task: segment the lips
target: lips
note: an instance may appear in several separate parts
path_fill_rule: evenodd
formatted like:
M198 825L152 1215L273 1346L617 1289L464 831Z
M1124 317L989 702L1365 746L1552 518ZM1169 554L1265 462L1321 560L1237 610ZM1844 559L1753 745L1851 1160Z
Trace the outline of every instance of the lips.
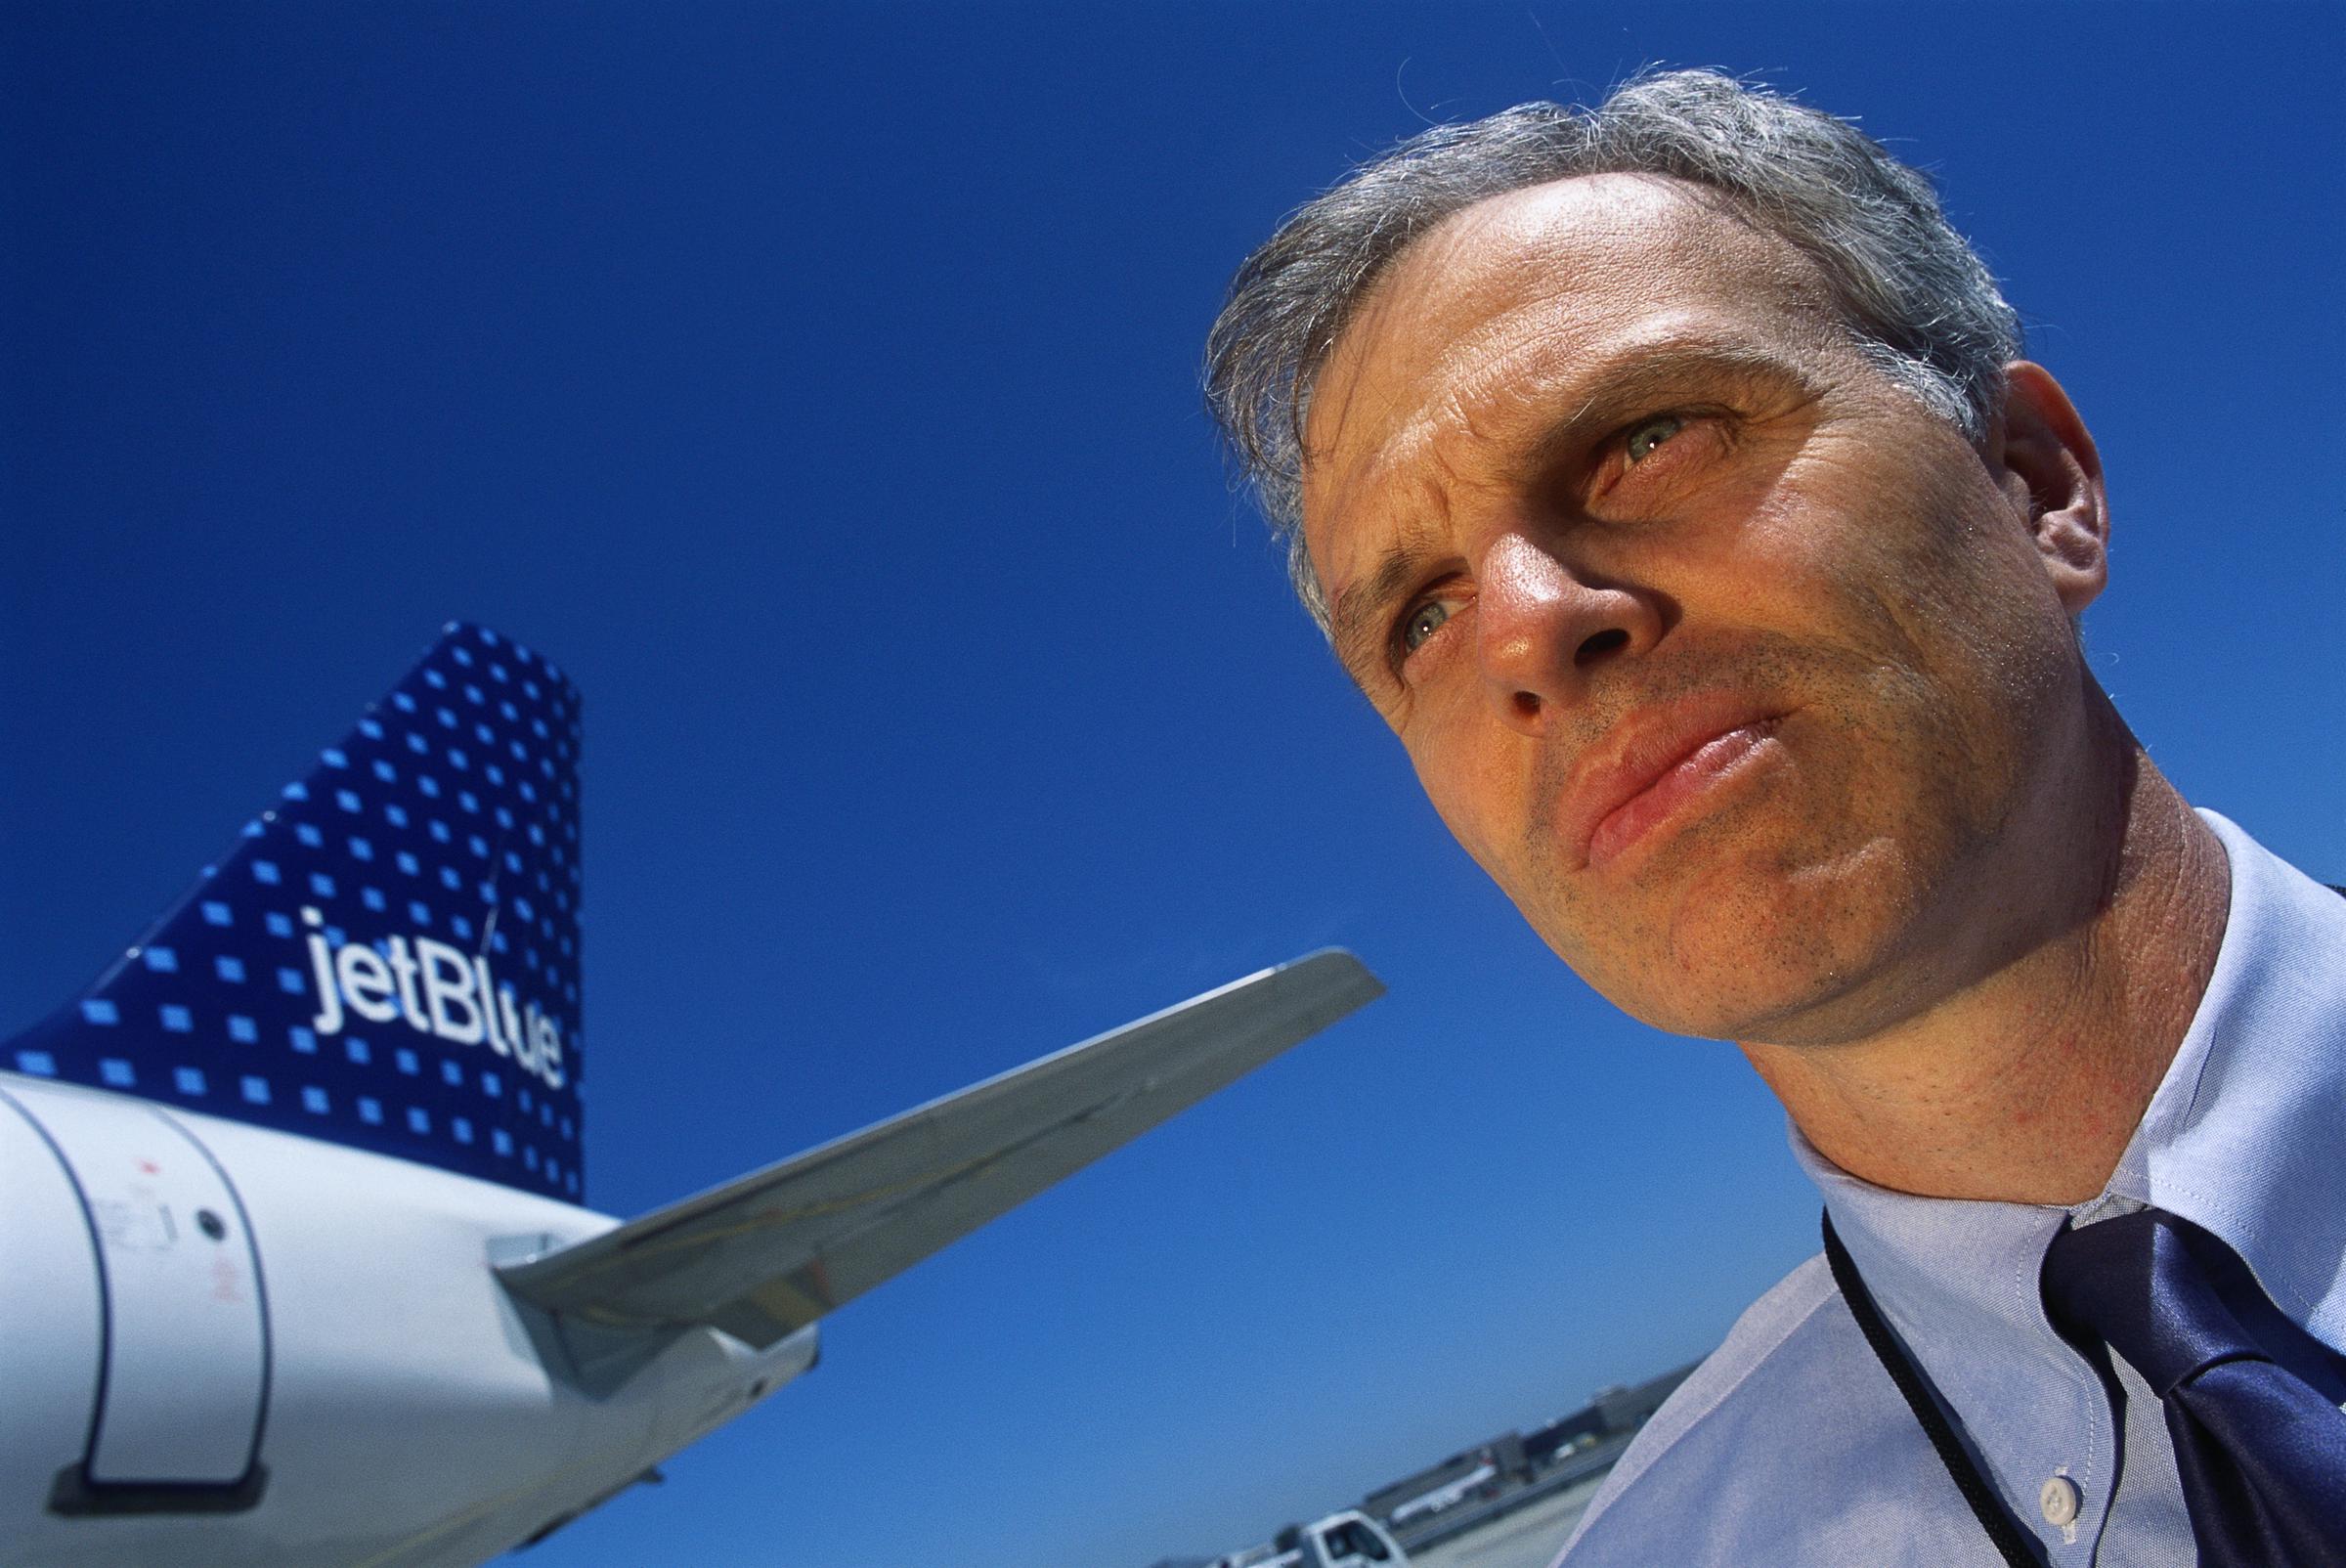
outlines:
M1695 699L1642 714L1616 729L1600 753L1577 768L1564 802L1564 828L1581 863L1594 869L1615 860L1679 811L1766 750L1781 714L1747 697L1724 695Z

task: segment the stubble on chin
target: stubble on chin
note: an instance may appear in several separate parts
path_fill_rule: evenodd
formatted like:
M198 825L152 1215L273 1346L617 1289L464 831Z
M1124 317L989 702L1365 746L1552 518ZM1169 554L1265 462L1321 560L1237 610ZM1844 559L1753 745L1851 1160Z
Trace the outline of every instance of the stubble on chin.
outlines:
M1927 917L1937 891L1996 834L1992 805L1962 788L1984 739L1914 671L1853 649L1805 648L1766 635L1729 655L1678 664L1667 681L1648 685L1636 700L1657 703L1718 688L1768 694L1796 710L1775 736L1782 750L1764 776L1735 785L1736 797L1673 825L1622 883L1571 869L1575 855L1555 835L1561 760L1536 780L1525 844L1526 886L1508 892L1560 957L1625 1012L1669 1032L1724 1038L1817 1042L1864 1034L1910 1001L1899 973L1927 970Z

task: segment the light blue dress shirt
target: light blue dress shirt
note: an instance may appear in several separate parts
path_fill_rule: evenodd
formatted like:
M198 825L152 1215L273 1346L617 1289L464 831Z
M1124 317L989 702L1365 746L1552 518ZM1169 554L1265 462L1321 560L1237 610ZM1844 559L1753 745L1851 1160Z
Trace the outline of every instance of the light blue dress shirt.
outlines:
M2187 1568L2196 1560L2160 1409L2121 1361L2125 1410L2116 1413L2096 1374L2045 1321L2037 1286L2043 1251L2060 1227L2150 1203L2219 1236L2246 1260L2277 1306L2332 1347L2346 1347L2346 899L2278 859L2224 817L2202 811L2230 856L2231 903L2215 970L2194 1020L2102 1198L2071 1208L1927 1198L1883 1190L1841 1171L1793 1131L1794 1152L1823 1193L1837 1229L1888 1321L1933 1384L1982 1469L2056 1568ZM2001 1560L1842 1300L1820 1254L1802 1265L1747 1311L1721 1345L1655 1416L1609 1477L1563 1555L1566 1567L2001 1568Z

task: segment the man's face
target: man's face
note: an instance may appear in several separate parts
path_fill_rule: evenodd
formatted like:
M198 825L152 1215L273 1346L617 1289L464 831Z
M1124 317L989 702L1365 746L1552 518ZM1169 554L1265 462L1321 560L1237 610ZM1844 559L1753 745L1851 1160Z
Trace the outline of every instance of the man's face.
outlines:
M1338 655L1399 736L1446 823L1563 958L1621 1007L1668 1029L1790 1044L1858 1038L1912 1015L1999 961L2000 934L2027 916L2034 861L2059 851L2058 760L2078 746L2084 681L2067 617L2083 601L2049 569L2031 532L2031 482L2006 462L2001 432L1979 452L1870 366L1836 326L1820 276L1802 253L1674 181L1597 175L1521 191L1469 208L1412 245L1366 300L1319 378L1306 429L1305 542L1335 615Z

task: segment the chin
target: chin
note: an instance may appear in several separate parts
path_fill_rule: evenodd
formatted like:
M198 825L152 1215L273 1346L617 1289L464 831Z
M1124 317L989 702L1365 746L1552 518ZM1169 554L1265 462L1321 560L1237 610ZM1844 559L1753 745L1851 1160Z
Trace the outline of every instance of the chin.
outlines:
M1669 995L1612 997L1626 1012L1656 1028L1677 1034L1743 1042L1796 1045L1828 1044L1865 1036L1878 1010L1864 1000L1865 982L1841 965L1803 965L1797 962L1763 961L1748 951L1707 973L1689 966Z
M1906 943L1919 904L1904 860L1886 841L1876 840L1817 866L1722 869L1685 886L1659 918L1617 925L1606 933L1605 950L1558 948L1594 987L1630 1015L1655 1027L1678 1034L1777 1043L1815 1043L1858 1037L1876 1024L1883 978Z

